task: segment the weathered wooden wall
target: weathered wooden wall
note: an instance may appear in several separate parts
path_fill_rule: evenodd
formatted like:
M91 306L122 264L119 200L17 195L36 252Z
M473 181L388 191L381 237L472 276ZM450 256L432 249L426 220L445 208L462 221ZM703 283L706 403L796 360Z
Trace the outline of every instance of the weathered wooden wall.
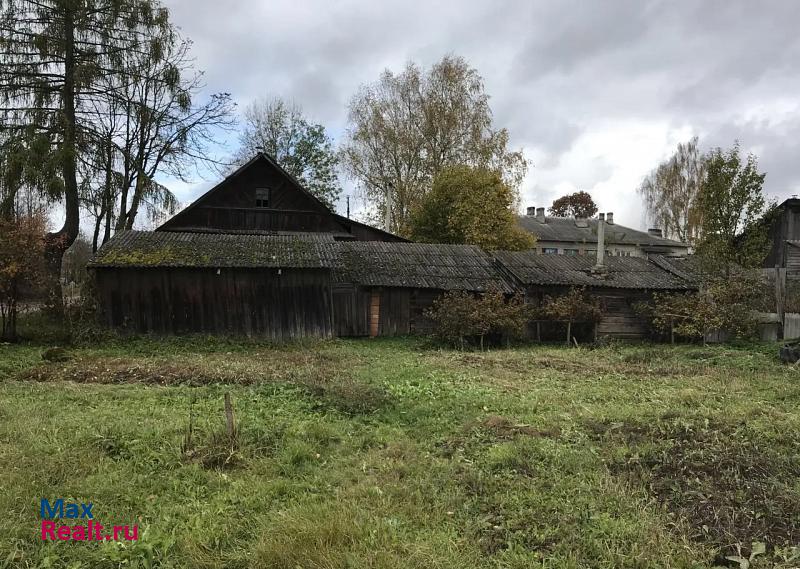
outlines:
M345 232L340 224L336 223L330 214L311 211L265 208L198 205L181 216L180 225L174 224L179 230L194 231L205 229L223 231L289 231L312 232ZM163 230L172 229L166 226Z
M636 303L650 300L651 296L647 291L628 289L595 288L588 290L588 294L599 301L604 314L594 331L594 327L581 325L573 326L585 342L591 340L595 332L598 338L604 336L627 340L635 340L644 339L650 337L650 331L646 319L637 313L634 307ZM540 306L543 302L546 295L553 296L568 293L569 287L551 287L533 286L526 289L527 302ZM560 331L553 330L553 323L541 322L537 331L534 323L530 328L529 332L532 338L536 338L537 334L547 340L551 340L554 335L560 337Z
M590 294L599 298L604 314L597 326L597 337L608 336L614 338L628 340L646 339L650 333L648 324L644 318L635 311L635 304L649 299L649 295L639 291L590 291Z
M297 231L306 232L344 232L344 228L327 208L311 197L266 160L257 160L250 167L243 170L237 175L226 179L212 190L162 225L160 230L191 231L200 229L215 230ZM260 188L269 188L270 200L268 208L256 208L256 191Z
M137 332L150 332L167 334L196 332L255 335L278 339L285 339L308 336L326 337L333 335L330 280L328 272L323 270L295 269L262 269L221 269L219 274L213 269L98 269L96 273L97 285L104 320L109 326Z
M335 284L332 292L333 304L333 319L336 336L346 337L351 336L369 336L369 316L370 296L368 291L355 285L349 284Z
M444 293L440 290L382 287L362 287L351 285L336 284L333 289L333 306L335 329L337 336L370 336L370 324L372 320L371 307L377 310L377 323L376 331L378 336L392 336L429 333L432 328L432 322L425 315L426 310L432 306L434 301Z

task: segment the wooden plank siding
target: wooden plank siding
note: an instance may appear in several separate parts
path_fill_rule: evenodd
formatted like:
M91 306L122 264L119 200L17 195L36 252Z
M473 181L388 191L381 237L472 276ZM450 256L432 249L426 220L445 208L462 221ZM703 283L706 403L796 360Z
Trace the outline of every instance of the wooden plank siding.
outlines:
M787 278L796 280L800 279L800 242L787 242L785 245L785 265Z
M333 319L336 337L361 337L370 335L370 296L368 292L358 286L350 284L335 284L332 292L333 304Z
M337 234L345 234L345 230L330 214L312 211L292 210L283 210L271 208L239 207L225 207L198 205L192 211L188 211L181 219L180 231L195 231L209 229L220 231L266 231L327 232Z
M640 315L636 313L635 303L647 300L649 296L638 291L627 291L616 293L606 292L590 293L599 298L603 312L603 317L597 325L597 337L606 336L626 340L646 339L650 333L646 320Z
M598 300L603 311L603 315L596 328L596 334L598 338L605 336L625 340L639 340L648 338L651 333L646 319L635 311L635 305L639 302L651 300L651 294L646 291L631 289L616 289L588 288L587 294ZM570 287L528 286L526 290L526 301L537 306L541 306L545 296L557 296L568 292ZM560 332L556 333L552 330L559 327L550 322L542 321L537 328L535 323L529 327L529 334L532 339L539 337L552 340L554 335L560 339ZM594 333L591 326L576 326L575 330L581 330L582 340L587 341L591 340Z
M328 337L333 335L330 280L328 271L312 269L275 269L220 269L219 275L215 269L185 269L169 268L145 269L97 268L95 272L104 321L113 328L142 333L172 334L191 333L236 334L266 337L279 340L309 336Z
M444 292L440 290L384 287L361 287L353 285L337 284L333 286L333 318L336 336L396 336L414 334L426 334L432 332L432 323L425 313Z

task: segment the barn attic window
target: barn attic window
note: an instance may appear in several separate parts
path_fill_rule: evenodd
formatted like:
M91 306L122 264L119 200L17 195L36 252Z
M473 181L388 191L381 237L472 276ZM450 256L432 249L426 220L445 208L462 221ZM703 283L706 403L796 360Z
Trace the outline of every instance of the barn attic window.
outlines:
M256 188L255 193L255 207L260 208L270 208L270 193L271 193L269 188Z

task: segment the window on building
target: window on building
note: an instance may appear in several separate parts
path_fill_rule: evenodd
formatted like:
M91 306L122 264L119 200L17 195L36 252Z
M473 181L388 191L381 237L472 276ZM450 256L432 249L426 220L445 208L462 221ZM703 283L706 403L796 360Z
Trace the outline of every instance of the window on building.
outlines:
M556 248L543 248L543 254L548 255L557 255L558 253L558 249Z
M564 255L571 256L577 256L579 252L578 249L565 249L564 251Z
M270 208L270 193L271 193L269 188L257 188L255 191L255 207L260 208Z
M588 257L588 255L596 256L597 252L596 250L592 249L587 249L585 253Z

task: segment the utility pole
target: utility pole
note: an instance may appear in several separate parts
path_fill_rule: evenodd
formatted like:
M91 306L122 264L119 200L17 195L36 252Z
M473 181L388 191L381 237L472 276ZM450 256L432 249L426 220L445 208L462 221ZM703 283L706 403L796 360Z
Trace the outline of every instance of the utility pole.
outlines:
M384 230L388 232L392 232L391 225L392 219L391 215L391 211L393 198L393 187L390 183L387 187L386 198L385 212L384 223Z

